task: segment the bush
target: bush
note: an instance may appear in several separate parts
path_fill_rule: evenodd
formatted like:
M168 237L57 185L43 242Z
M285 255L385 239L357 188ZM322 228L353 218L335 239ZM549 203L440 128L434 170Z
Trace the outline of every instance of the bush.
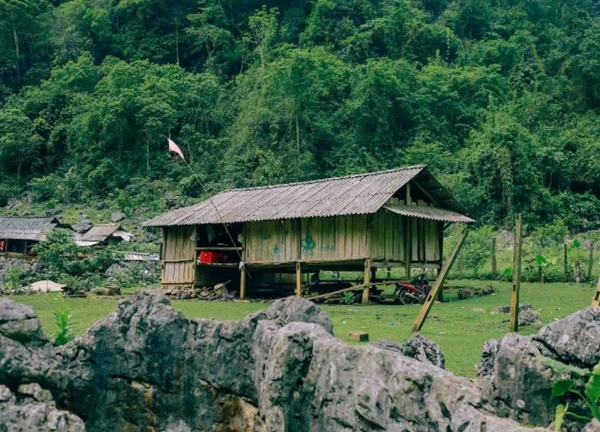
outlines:
M54 335L54 343L59 346L67 343L74 339L72 331L74 323L71 322L72 315L67 307L63 306L60 310L54 312L55 323L58 328Z

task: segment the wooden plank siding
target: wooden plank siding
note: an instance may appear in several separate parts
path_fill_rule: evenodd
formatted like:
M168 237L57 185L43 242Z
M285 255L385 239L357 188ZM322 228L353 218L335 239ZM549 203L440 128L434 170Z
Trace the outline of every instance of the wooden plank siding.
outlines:
M193 284L195 279L194 268L195 242L190 239L194 230L194 226L181 226L165 228L164 233L163 258L162 273L161 280L163 284Z
M245 250L247 263L278 263L300 261L340 261L362 259L368 257L367 230L367 215L352 215L301 219L300 223L296 220L268 221L251 222L246 224L245 233Z
M414 218L409 218L384 210L375 214L371 234L371 252L370 256L373 261L404 262L406 258L405 249L405 227L409 226L412 231L411 241L412 263L438 263L440 259L440 243L439 235L441 222L426 219Z
M276 220L274 221L267 221L251 222L246 224L244 234L245 260L247 263L282 262L298 261L298 232L295 220Z

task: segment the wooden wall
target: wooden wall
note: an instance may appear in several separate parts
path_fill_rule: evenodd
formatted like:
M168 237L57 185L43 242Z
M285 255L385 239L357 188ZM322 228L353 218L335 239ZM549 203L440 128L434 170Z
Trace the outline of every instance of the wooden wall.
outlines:
M194 231L194 226L180 226L178 227L168 227L163 230L163 256L162 273L161 280L163 284L177 284L175 283L190 284L195 281L194 268L195 242L190 239Z
M246 226L244 235L245 243L246 262L252 263L304 261L345 260L359 259L368 257L367 232L367 215L353 215L293 220L249 222Z
M405 262L406 258L405 250L406 246L405 232L407 227L410 226L411 234L411 263L434 263L440 261L440 239L442 222L416 218L409 218L387 211L383 210L374 215L371 236L371 258L375 261Z
M405 262L405 231L407 219L399 215L386 210L382 210L375 214L373 218L371 236L371 258L375 261L380 261L384 260L401 262Z
M245 261L249 263L256 262L284 262L297 261L299 248L298 241L298 220L276 220L274 221L266 221L250 222L245 225L244 235Z

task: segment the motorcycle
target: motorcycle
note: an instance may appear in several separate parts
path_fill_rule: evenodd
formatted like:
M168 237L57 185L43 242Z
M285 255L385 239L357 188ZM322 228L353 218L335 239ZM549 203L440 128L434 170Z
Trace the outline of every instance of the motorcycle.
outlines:
M429 280L425 278L426 274L421 274L410 283L398 282L395 283L396 288L394 294L399 300L401 304L407 305L408 304L424 303L431 290L432 286Z

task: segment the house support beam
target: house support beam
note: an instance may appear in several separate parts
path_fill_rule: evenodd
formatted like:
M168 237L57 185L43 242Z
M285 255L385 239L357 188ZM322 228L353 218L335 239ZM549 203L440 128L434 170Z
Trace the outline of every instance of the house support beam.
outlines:
M246 270L245 265L242 265L240 269L240 299L244 301L246 294Z
M412 333L420 331L437 296L440 289L465 240L468 234L468 228L465 227L455 247L449 256L443 264L442 268L428 296L421 309L413 326Z
M362 304L366 306L369 302L369 297L371 278L371 259L367 258L364 263L364 285L362 296Z
M302 271L301 264L300 262L296 262L296 288L295 293L297 297L301 297L302 295Z

